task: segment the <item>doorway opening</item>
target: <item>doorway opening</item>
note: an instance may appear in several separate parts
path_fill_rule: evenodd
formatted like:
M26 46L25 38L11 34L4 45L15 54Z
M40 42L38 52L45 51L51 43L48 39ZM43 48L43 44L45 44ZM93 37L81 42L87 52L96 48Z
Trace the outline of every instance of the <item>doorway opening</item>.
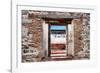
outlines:
M49 24L49 38L48 36L49 41L48 54L49 57L54 58L62 58L66 57L67 53L68 46L67 43L68 37L67 39L68 34L68 30L66 29L68 29L67 25L61 24L54 24L56 25L51 24L50 26Z
M69 50L68 46L69 48L68 44L69 38L68 39L69 31L69 26L73 26L71 24L72 19L68 19L60 18L62 19L58 18L44 18L45 22L44 30L45 36L43 37L48 38L44 40L46 40L46 44L44 45L49 45L45 48L47 48L47 55L49 59L50 57L50 60L55 59L60 59L67 58L67 55L69 54ZM72 28L71 30L73 30Z

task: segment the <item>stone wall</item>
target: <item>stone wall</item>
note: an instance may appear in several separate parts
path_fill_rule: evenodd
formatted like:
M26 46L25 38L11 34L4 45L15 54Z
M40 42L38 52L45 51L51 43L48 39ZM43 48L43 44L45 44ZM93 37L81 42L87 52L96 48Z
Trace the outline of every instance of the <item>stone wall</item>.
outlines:
M42 37L43 33L43 29L42 26L43 20L38 18L32 18L26 17L25 19L28 21L23 24L22 25L22 62L29 62L40 61L41 59L41 53L42 47L43 35Z
M83 49L81 47L82 44L81 39L82 41L81 37L82 39L81 35L82 29L82 23L81 25L82 21L79 19L73 19L73 21L72 21L74 25L74 54L78 54L76 53Z
M45 23L45 19L44 21L41 17L45 17L58 18L56 17L61 18L67 18L66 21L69 17L69 19L73 18L72 23L71 29L67 40L68 41L66 45L68 45L67 51L69 49L68 53L66 54L70 54L72 55L76 58L78 59L83 58L89 58L90 56L89 48L90 44L90 14L88 13L84 13L68 12L46 12L45 10L45 13L44 12L40 12L40 15L38 11L36 12L35 10L36 14L35 15L33 10L33 14L30 14L29 15L29 11L25 10L27 11L22 11L22 62L34 62L43 61L42 58L47 55L44 54L48 52L48 51L45 52L44 50L49 48L45 47L47 48L43 48L47 45L48 47L47 42L45 46L44 42L45 44L44 40L45 41L44 39L48 39L49 38L45 37L48 36L48 30L47 33L45 30L44 32L46 32L46 35L46 36L43 33L43 32L44 31L42 30L46 28L43 28L43 23L45 26L45 24L47 25L49 24ZM47 15L45 14L46 13L47 13ZM30 12L32 13L32 11ZM77 20L76 18L77 16ZM73 34L74 32L74 36ZM47 58L46 60L48 60ZM68 40L69 39L71 40Z
M90 37L89 39L90 35L90 22L89 18L90 20L90 15L87 13L83 13L82 12L81 17L80 19L73 19L72 23L74 24L74 53L76 57L81 58L89 58L90 56L89 50L90 42Z

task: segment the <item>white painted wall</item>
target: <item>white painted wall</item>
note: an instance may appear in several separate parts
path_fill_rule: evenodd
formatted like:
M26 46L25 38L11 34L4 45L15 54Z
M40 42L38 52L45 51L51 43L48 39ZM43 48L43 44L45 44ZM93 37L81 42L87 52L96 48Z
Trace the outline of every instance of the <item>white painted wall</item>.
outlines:
M45 3L47 3L45 4L50 3L63 4L73 4L86 5L97 5L99 0L73 0L75 1L71 0L30 0L29 4L30 3L34 3L32 4L37 3L42 3L40 4ZM19 4L21 1L24 2L28 2L28 0L22 0L18 0Z
M49 43L56 44L65 44L66 42L66 34L61 34L63 35L59 34L54 35L56 34L54 34L49 35L51 36L51 42ZM55 38L55 36L56 36L56 37Z

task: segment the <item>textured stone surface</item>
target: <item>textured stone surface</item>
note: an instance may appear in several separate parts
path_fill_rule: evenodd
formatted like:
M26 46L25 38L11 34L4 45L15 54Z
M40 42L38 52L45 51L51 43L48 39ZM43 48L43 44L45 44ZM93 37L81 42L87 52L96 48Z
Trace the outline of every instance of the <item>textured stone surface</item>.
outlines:
M73 19L73 21L72 21L74 25L74 53L77 54L77 52L78 52L83 49L81 47L82 44L81 39L82 41L81 36L82 29L81 31L82 27L82 21L79 19Z
M88 58L90 57L89 53L90 55L89 50L90 46L89 48L90 44L90 22L89 18L90 20L90 15L87 13L83 13L82 15L81 13L81 18L79 19L73 19L73 21L72 21L74 25L74 47L75 51L74 51L76 56L79 57L85 58L83 57Z
M23 44L22 50L23 48L22 53L22 62L29 62L38 61L42 58L40 58L40 55L41 57L40 52L42 48L42 35L43 33L42 28L43 30L42 25L42 20L35 18L33 20L32 18L32 23L28 24L27 22L27 24L23 24L22 27L23 27L22 30L22 37L23 35L22 40L22 46Z
M67 50L69 50L68 54L70 59L80 59L85 58L89 59L90 55L90 15L89 13L85 13L69 12L49 12L43 11L45 12L41 11L33 11L23 10L22 13L22 62L36 62L40 61L49 60L47 57L45 60L44 55L45 57L45 52L42 50L44 49L42 45L43 45L44 41L43 43L43 22L44 22L46 21L41 18L41 17L45 17L56 18L66 18L66 23L67 21L67 19L73 18L72 23L73 24L69 23L71 24L69 25L74 25L70 27L72 28L69 34L65 34L68 35L66 39L67 40L66 47L67 45ZM58 46L56 46L56 48L60 48L65 46L60 45ZM74 41L73 39L74 37ZM53 46L55 47L55 45ZM68 60L67 58L66 60Z

